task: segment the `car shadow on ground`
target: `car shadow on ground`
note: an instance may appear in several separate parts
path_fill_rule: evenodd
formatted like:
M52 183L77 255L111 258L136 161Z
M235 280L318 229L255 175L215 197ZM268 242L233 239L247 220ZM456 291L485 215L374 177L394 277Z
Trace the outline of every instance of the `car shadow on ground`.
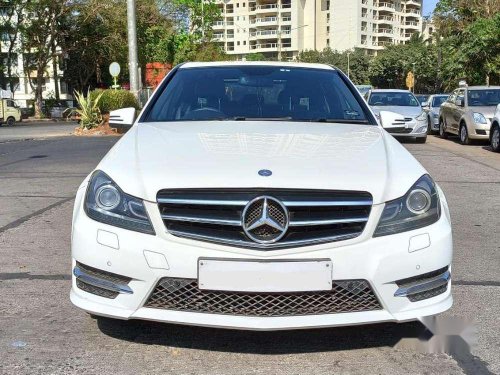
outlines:
M261 354L293 354L381 347L393 347L404 338L418 338L426 333L425 327L418 321L399 324L395 323L385 323L345 327L286 331L249 331L196 327L135 320L124 321L100 317L96 319L98 327L102 333L117 339L148 345L159 345L172 347L227 352Z

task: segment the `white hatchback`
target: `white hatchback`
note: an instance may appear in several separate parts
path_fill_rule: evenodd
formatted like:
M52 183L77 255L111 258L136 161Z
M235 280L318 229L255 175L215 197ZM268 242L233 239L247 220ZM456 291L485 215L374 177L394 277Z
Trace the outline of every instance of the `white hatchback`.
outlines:
M232 63L187 63L173 68L134 123L134 110L124 109L111 114L112 122L133 125L81 185L77 193L73 219L72 244L72 303L92 314L123 319L141 319L196 325L258 330L288 329L335 326L386 321L402 322L440 313L451 307L450 268L452 257L452 240L449 210L442 191L418 162L378 124L374 115L346 75L331 66L293 63Z

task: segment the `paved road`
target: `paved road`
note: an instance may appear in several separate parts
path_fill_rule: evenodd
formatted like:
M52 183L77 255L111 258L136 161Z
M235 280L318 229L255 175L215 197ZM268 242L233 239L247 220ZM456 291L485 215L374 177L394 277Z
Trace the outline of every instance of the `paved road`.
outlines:
M478 343L471 353L439 354L424 354L403 346L394 347L400 339L414 335L422 328L415 323L401 325L389 324L331 329L288 332L242 332L142 322L124 322L101 319L97 321L72 306L68 299L70 267L69 261L70 225L73 195L80 182L118 138L88 138L66 137L0 143L0 374L61 374L72 373L125 374L153 373L192 374L279 374L368 373L391 374L407 373L420 374L500 373L500 359L499 355L500 327L498 316L500 309L500 243L498 234L500 206L500 155L492 153L487 147L479 145L464 147L451 140L442 140L432 137L426 145L410 144L405 145L432 174L447 194L454 224L455 257L453 267L455 305L446 315L474 319L478 332Z
M47 122L24 122L11 126L2 125L0 128L0 142L46 138L67 136L73 133L76 126L77 126L76 122Z

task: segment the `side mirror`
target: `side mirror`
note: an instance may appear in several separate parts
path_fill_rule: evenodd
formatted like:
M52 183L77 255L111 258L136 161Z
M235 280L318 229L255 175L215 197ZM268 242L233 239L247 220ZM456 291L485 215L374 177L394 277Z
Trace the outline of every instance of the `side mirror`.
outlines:
M136 113L136 109L132 107L128 108L125 108L113 111L110 112L109 119L109 123L110 127L120 129L126 130L133 126L135 121Z
M463 99L459 98L455 100L455 105L461 107L465 106L464 105Z
M425 108L429 108L429 103L427 102L423 102L422 104L421 102L421 107Z
M496 115L500 116L500 103L496 106L495 115Z
M379 120L382 127L384 128L405 127L405 119L403 115L394 112L386 111L381 111L379 114Z

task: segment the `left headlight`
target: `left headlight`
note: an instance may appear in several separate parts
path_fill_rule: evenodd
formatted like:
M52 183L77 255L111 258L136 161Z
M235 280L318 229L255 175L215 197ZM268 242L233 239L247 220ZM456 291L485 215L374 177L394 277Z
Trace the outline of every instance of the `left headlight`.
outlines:
M416 182L404 196L395 200L386 203L385 207L377 227L373 236L376 237L399 233L416 229L430 225L438 221L440 216L440 205L439 196L434 182L429 175L424 175Z
M87 191L84 205L87 215L94 220L107 224L131 230L154 235L155 233L150 221L142 200L124 193L113 180L102 171L95 171L91 177Z
M473 115L474 122L478 124L487 124L487 121L485 117L482 113L474 112Z
M423 112L415 118L418 121L423 121L427 119L426 113L424 112Z

